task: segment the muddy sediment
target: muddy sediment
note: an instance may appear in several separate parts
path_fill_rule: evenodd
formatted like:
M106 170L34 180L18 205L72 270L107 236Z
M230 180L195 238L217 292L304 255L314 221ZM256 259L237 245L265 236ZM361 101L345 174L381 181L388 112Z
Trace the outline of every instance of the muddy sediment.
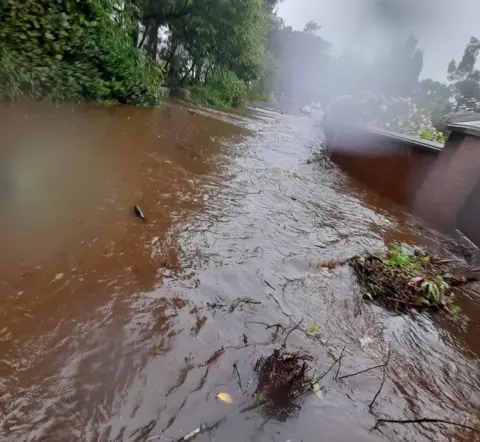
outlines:
M471 441L472 433L465 429L430 425L382 426L381 432L371 430L375 420L369 408L382 380L382 368L341 380L342 376L381 365L391 353L384 384L373 405L375 415L405 419L418 416L452 419L476 426L480 415L478 326L480 313L476 282L467 285L455 300L470 322L466 330L422 314L393 317L381 307L363 301L352 267L318 268L319 262L355 256L397 241L414 246L428 246L462 262L463 258L441 246L447 239L429 229L419 230L418 223L402 210L337 170L308 160L320 145L321 129L316 120L260 108L235 114L191 115L182 108L138 109L125 106L65 105L24 105L1 107L0 268L1 284L0 329L0 439L5 441L146 440L159 436L176 441L203 425L210 430L198 433L196 440L258 441L317 440L320 433L325 440ZM257 408L238 413L256 395L270 393L269 381L260 381L254 362L269 361L275 373L282 373L281 364L295 364L287 373L301 375L304 361L288 359L288 355L308 355L309 373L323 375L345 349L341 359L322 380L320 387L327 393L319 396L311 389L288 420L262 414ZM303 320L302 326L289 335L286 359L268 360L281 347L287 331ZM220 403L214 396L222 391L231 395L233 404ZM146 223L132 212L134 205L141 207Z

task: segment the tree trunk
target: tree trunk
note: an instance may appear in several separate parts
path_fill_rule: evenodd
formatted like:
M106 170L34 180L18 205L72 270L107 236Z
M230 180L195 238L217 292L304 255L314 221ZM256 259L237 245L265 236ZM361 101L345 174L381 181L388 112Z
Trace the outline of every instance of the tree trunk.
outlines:
M150 22L149 30L147 52L147 53L153 62L156 62L158 42L158 31L159 25L154 21Z
M170 79L173 74L173 65L171 64L176 52L178 44L173 35L172 34L171 48L169 56L167 60L164 68L165 72L168 72L168 79L169 77Z
M203 62L200 62L199 66L196 68L195 77L195 83L200 83L201 79L202 72L203 66Z
M184 83L187 78L194 69L195 67L195 62L193 62L191 67L190 68L185 74L182 78L179 84L180 87L183 86Z
M141 40L138 44L138 47L140 50L143 46L145 42L149 32L149 24L145 24L145 26Z
M135 48L136 47L137 47L139 40L139 22L137 21L132 32L132 40Z

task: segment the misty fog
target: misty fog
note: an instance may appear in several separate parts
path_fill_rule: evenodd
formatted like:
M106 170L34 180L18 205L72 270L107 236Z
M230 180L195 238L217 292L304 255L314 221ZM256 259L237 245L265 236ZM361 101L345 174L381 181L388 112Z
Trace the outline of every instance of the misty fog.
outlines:
M305 105L321 103L328 113L376 127L396 131L443 143L445 136L446 122L456 114L467 112L480 112L480 72L477 61L480 56L480 45L478 23L480 4L474 0L422 0L342 0L337 2L324 0L284 0L279 3L270 27L268 51L274 55L275 83L272 89L273 96L281 101Z
M419 45L424 51L424 65L421 77L426 78L430 77L436 80L445 80L448 64L452 58L460 58L465 46L471 36L479 33L480 2L476 0L391 0L384 2L373 0L285 0L279 5L278 12L288 25L301 30L307 21L313 20L321 26L321 36L332 44L333 51L338 54L345 50L369 56L377 50L385 48L385 43L399 37L414 34L419 41Z

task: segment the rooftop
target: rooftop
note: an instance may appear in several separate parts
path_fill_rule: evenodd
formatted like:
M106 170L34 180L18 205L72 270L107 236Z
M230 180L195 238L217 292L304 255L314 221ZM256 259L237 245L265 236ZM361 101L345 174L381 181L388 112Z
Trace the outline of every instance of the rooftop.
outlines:
M470 135L480 137L480 114L471 112L471 113L454 116L447 125L448 129L453 131L460 132Z

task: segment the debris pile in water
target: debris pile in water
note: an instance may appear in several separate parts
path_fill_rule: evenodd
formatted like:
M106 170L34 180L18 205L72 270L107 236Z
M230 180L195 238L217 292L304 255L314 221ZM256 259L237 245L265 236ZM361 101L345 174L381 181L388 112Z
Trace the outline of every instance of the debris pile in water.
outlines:
M260 358L256 364L255 369L259 374L259 380L256 392L257 398L260 402L268 403L271 407L284 412L287 412L293 408L297 408L296 402L306 394L313 391L314 380L308 375L309 367L306 360L310 360L310 357L290 353L283 347L275 350L272 354L266 358Z
M379 251L364 254L354 258L351 262L355 273L361 285L364 298L379 303L388 309L427 308L439 310L445 310L451 313L459 312L451 286L452 276L442 268L440 264L435 264L429 256L419 251L409 254L399 244L393 244L384 252Z

